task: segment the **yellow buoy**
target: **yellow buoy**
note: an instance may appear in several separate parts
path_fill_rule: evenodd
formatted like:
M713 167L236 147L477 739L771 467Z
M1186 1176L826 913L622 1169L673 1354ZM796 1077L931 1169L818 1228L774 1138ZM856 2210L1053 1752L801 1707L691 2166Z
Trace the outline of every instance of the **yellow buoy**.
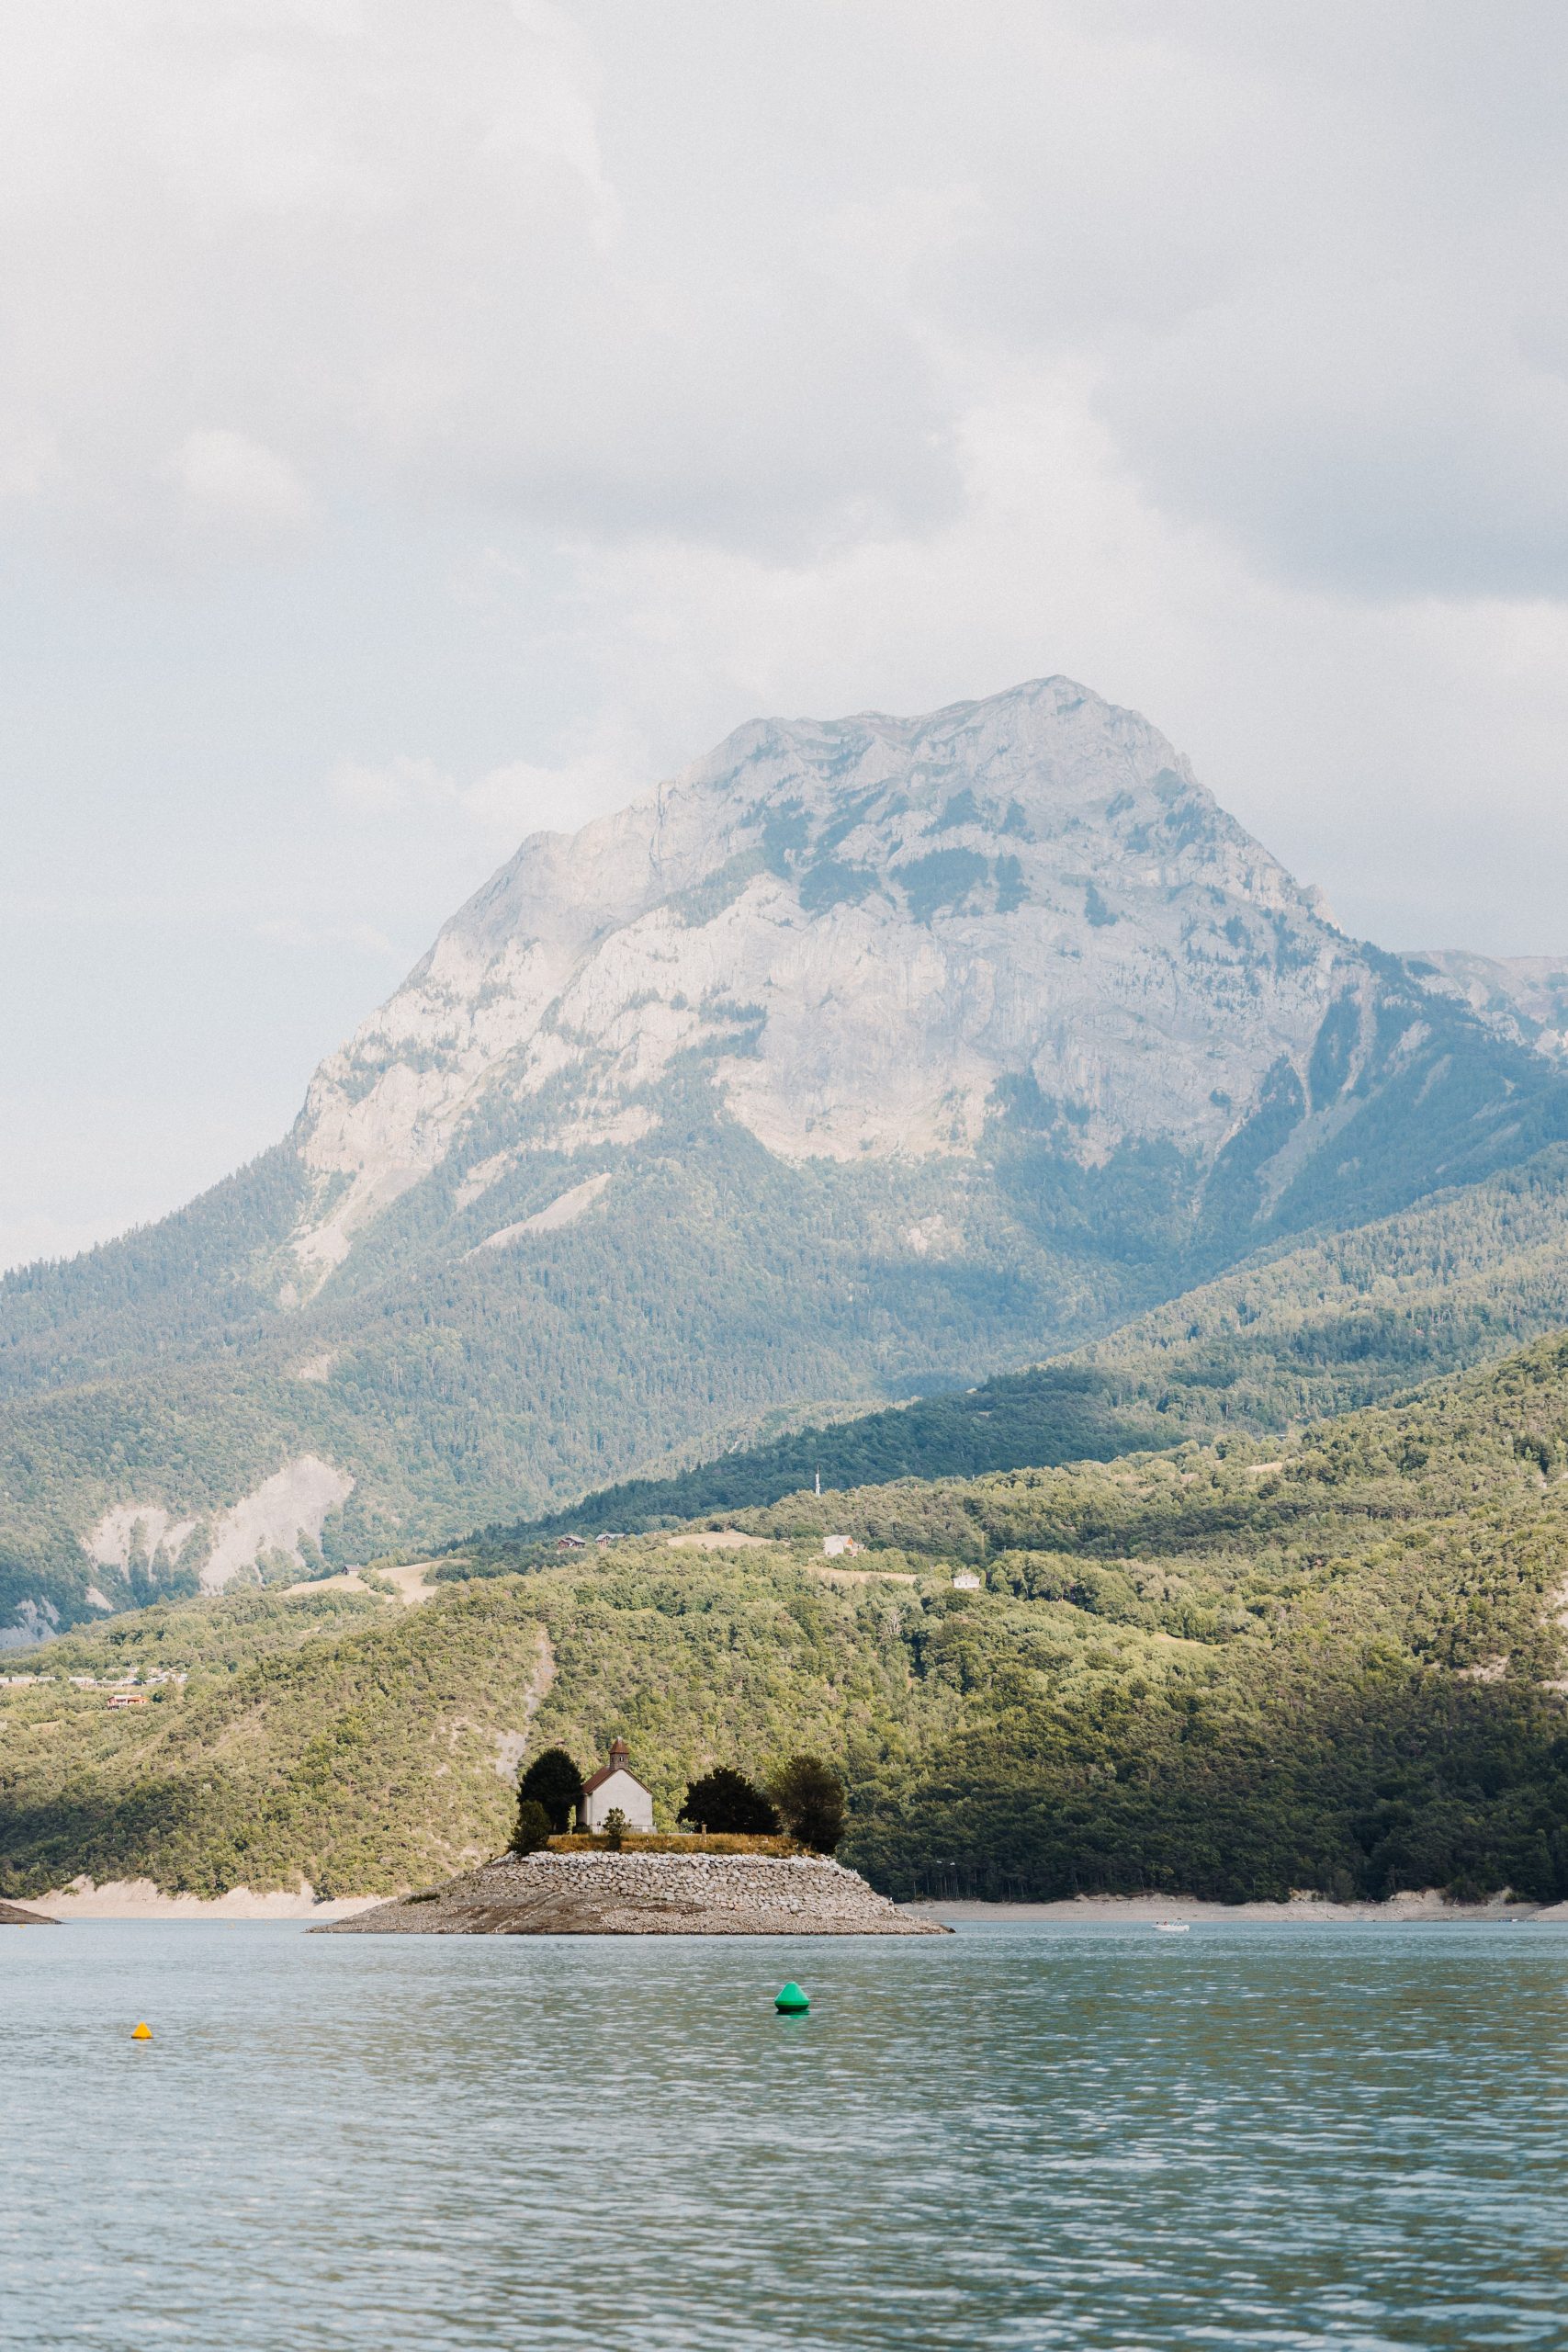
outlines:
M139 2021L134 2028L130 2038L139 2041L150 2041L153 2038L150 2026L144 2021Z

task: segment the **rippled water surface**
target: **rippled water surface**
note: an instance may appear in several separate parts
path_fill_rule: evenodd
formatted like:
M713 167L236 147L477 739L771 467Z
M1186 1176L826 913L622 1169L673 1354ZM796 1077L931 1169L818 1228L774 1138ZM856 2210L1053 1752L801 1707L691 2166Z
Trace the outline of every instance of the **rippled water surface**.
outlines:
M196 2346L204 2352L439 2347L1052 2346L1568 2346L1568 1933L1555 1927L1213 1927L1169 1939L1142 1928L987 1927L919 1942L309 1938L292 1925L83 1924L0 1931L5 2202L0 2207L0 2336L19 2346ZM808 2018L779 2018L770 1997L786 1973L813 1995ZM155 2028L150 2047L127 2039L139 2016Z

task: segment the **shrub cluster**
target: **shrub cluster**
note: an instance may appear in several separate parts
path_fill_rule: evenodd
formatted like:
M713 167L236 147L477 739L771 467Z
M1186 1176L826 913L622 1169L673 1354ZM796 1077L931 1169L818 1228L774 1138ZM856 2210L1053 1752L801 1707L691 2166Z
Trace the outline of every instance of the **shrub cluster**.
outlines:
M823 1854L835 1851L845 1832L846 1793L841 1777L819 1758L800 1753L788 1758L772 1776L765 1791L732 1768L717 1768L690 1783L679 1817L704 1831L764 1836L776 1834L782 1826L795 1842Z

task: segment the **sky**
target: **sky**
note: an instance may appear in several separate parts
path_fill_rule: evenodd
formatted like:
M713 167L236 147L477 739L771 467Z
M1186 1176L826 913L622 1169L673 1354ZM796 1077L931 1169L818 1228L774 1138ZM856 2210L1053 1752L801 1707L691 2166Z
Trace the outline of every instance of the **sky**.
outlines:
M1150 717L1228 807L1357 931L1387 945L1568 954L1568 13L1556 5L1217 0L7 0L0 155L0 1264L70 1251L179 1204L287 1130L314 1065L389 992L456 907L536 827L575 827L682 766L750 716L921 710L1059 671Z

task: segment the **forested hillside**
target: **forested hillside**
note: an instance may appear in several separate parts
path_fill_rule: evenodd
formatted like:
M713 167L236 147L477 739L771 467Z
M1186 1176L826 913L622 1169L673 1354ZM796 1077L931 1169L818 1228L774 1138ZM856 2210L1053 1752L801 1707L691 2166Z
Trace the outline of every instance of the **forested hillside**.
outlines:
M477 1541L504 1558L509 1548L569 1531L639 1530L705 1514L751 1508L821 1481L830 1490L910 1476L931 1478L1114 1457L1225 1431L1272 1435L1409 1390L1432 1377L1498 1356L1536 1336L1568 1327L1568 1148L1555 1146L1520 1169L1401 1214L1264 1260L1136 1318L1111 1336L1043 1365L893 1409L809 1427L760 1446L741 1447L667 1478L624 1482L539 1520L492 1530Z
M1016 1896L1151 1886L1235 1898L1308 1887L1380 1896L1409 1886L1568 1897L1568 1344L1554 1339L1412 1399L1320 1425L1271 1454L1233 1439L1147 1459L795 1497L745 1516L750 1548L711 1551L650 1535L536 1569L452 1582L418 1609L330 1589L165 1604L51 1645L38 1661L52 1679L0 1692L0 1894L27 1897L83 1871L212 1892L235 1883L378 1891L434 1877L503 1842L515 1756L560 1740L587 1761L621 1732L668 1821L689 1775L716 1761L762 1767L804 1745L838 1757L852 1786L851 1858L897 1894L948 1888ZM133 1670L186 1672L142 1711L110 1712L103 1690L70 1683ZM858 1536L860 1560L823 1560L824 1532Z
M1335 925L1146 721L1059 677L921 717L752 722L694 767L572 836L536 835L457 914L405 983L315 1075L294 1133L257 1162L152 1229L0 1282L0 1650L147 1599L450 1539L776 1434L823 1408L872 1408L1053 1357L1292 1237L1345 1228L1516 1165L1568 1135L1568 1077L1545 1056ZM1170 1434L1157 1398L1092 1364L1046 1386L921 1423L942 1442L900 1456L908 1430L864 1434L828 1475L862 1477L869 1447L898 1466L982 1467L1018 1453L975 1441L982 1414L1049 1422L1045 1459ZM1364 1393L1314 1384L1312 1408Z
M1147 1264L1090 1265L1030 1230L984 1172L794 1166L773 1158L695 1085L686 1088L679 1154L608 1155L618 1189L604 1209L505 1251L478 1249L499 1212L473 1205L455 1220L459 1250L433 1267L394 1262L373 1281L366 1268L299 1317L226 1329L219 1345L154 1344L137 1373L68 1382L0 1408L0 1617L43 1598L73 1623L91 1618L90 1588L119 1606L196 1588L204 1553L198 1541L174 1560L159 1551L152 1512L205 1524L288 1463L311 1455L340 1467L354 1487L320 1532L320 1548L333 1564L360 1561L394 1546L430 1546L529 1502L569 1497L622 1470L685 1460L717 1441L752 1438L790 1403L905 1394L955 1366L979 1374L1036 1351L1041 1332L1092 1330L1162 1292L1165 1278ZM953 1205L961 1189L966 1243L961 1255L912 1261L899 1235ZM506 1216L536 1213L581 1172L552 1154L507 1186ZM104 1513L137 1505L150 1526L121 1569L83 1544Z

